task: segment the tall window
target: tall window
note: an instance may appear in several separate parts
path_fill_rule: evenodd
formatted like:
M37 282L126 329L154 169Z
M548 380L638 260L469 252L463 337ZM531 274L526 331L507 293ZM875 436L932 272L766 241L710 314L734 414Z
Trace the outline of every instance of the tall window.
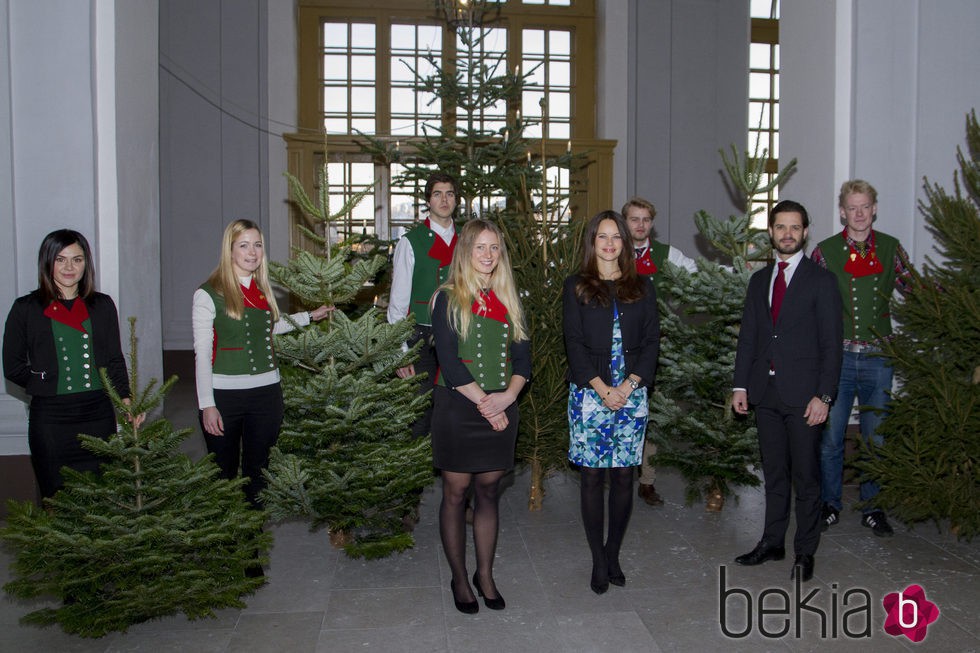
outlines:
M491 132L504 129L509 120L519 118L538 123L524 131L526 138L545 139L532 147L535 160L546 150L553 156L579 139L594 149L594 0L504 0L499 18L489 25L480 46L484 61L500 72L522 70L530 74L518 115L509 115L505 100L482 112L468 112L458 107L450 117L437 96L420 88L420 82L436 71L427 58L434 57L450 70L454 59L446 50L453 47L457 58L466 50L437 14L433 0L299 0L300 92L300 133L289 136L292 169L312 189L313 171L302 171L322 159L321 129L327 131L331 209L335 212L363 181L381 180L374 194L365 198L338 227L338 235L366 232L393 239L420 217L422 189L392 185L400 170L398 165L374 161L360 150L358 132L393 141L397 148L411 148L412 142L446 119ZM570 184L567 172L549 168L549 194ZM479 198L484 205L500 202L505 198Z
M748 151L758 156L765 156L766 181L772 180L778 172L779 140L779 0L751 0L751 36L750 53ZM761 207L765 210L756 215L754 227L765 228L767 213L778 199L778 189L774 188L767 196L753 198L752 207Z

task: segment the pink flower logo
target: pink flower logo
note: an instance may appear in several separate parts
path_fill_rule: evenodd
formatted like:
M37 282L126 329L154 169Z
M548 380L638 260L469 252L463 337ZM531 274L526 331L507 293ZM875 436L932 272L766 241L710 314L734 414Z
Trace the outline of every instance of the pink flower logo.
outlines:
M916 584L912 584L902 592L894 592L885 596L882 602L887 615L884 626L885 632L896 637L903 634L913 642L921 642L926 636L926 631L928 626L938 619L940 611L937 606L926 598L923 588Z

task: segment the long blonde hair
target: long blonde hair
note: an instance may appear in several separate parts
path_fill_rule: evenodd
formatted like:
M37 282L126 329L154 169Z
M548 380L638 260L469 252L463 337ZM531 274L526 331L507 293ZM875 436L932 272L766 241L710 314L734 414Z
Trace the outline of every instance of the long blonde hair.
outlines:
M253 275L256 284L265 297L271 309L273 323L279 319L279 310L270 286L264 236L258 225L250 220L237 219L227 226L223 234L218 265L208 278L208 282L224 300L226 315L234 319L242 319L244 312L243 294L240 290L240 280L234 271L232 259L232 249L237 238L245 231L254 230L258 232L263 245L261 262Z
M506 308L511 322L510 336L513 341L522 341L528 339L523 313L503 235L499 228L492 222L480 218L467 221L461 229L451 262L447 281L438 289L447 293L450 324L464 341L472 318L472 305L475 300L484 309L486 304L480 293L484 287L471 262L473 248L478 237L485 231L490 231L497 236L500 247L500 255L497 266L491 274L488 286Z

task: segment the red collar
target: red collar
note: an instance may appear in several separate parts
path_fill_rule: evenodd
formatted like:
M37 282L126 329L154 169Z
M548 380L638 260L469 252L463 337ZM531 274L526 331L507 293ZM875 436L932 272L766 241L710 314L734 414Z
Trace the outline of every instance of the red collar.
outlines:
M80 298L76 298L73 303L70 310L59 300L53 300L43 313L46 317L84 333L86 330L83 325L84 321L90 318L85 302Z
M491 289L491 291L481 292L481 296L485 303L485 308L480 306L480 303L475 299L472 305L471 310L474 315L479 315L503 323L507 323L507 309Z
M849 251L847 260L844 266L844 271L856 278L883 273L884 268L876 253L875 239L873 230L869 235L867 241L868 248L864 256L860 254L853 241L849 236L845 227L841 234L847 244Z
M429 218L426 218L424 226L434 233L433 243L428 252L428 256L439 261L439 267L442 268L447 266L451 263L452 257L457 241L457 234L453 226L453 237L448 246L443 239L432 230Z
M254 308L267 311L271 309L266 297L259 289L253 277L250 281L250 285L246 287L240 284L243 295L245 308Z

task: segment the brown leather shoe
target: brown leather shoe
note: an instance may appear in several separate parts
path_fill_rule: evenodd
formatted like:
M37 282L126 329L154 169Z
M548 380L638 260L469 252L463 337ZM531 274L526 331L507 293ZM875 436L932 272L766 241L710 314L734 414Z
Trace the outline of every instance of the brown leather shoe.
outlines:
M665 503L658 493L657 493L653 484L646 484L640 483L638 486L638 496L645 501L648 505L655 506L661 506Z

